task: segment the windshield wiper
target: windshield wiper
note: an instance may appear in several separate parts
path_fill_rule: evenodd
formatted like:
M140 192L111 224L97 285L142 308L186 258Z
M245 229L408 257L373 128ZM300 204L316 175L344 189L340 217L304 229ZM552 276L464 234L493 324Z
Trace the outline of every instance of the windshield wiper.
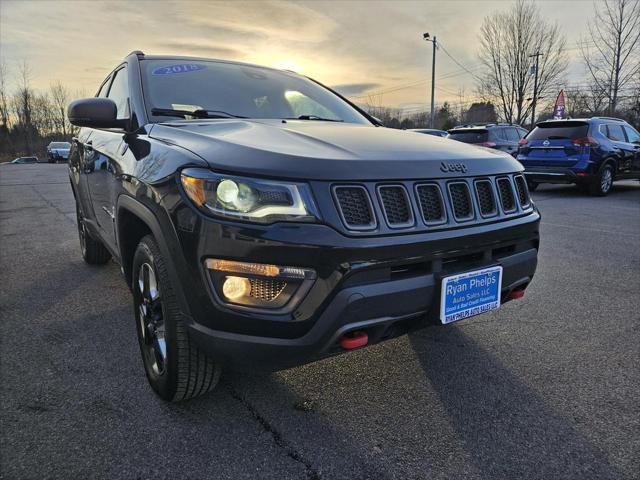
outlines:
M151 114L158 116L166 116L185 117L190 116L198 118L248 118L246 117L218 110L210 110L198 109L193 111L187 110L172 109L156 108L151 109Z
M292 120L296 119L301 120L311 120L320 121L339 122L343 122L343 120L339 119L334 119L324 118L319 116L313 115L300 115L300 116L292 118L287 118L288 120Z

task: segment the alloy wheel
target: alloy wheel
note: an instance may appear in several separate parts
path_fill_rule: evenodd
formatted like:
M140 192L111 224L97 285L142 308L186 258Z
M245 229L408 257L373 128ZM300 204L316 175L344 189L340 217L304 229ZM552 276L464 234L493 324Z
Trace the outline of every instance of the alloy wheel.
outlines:
M165 333L165 326L163 317L161 297L156 274L153 267L148 263L143 263L139 269L137 282L138 296L138 318L145 359L154 374L158 376L163 374L165 370L167 353Z
M608 168L604 168L606 169L602 172L601 181L601 190L603 193L607 193L610 189L612 185L613 178L611 170Z

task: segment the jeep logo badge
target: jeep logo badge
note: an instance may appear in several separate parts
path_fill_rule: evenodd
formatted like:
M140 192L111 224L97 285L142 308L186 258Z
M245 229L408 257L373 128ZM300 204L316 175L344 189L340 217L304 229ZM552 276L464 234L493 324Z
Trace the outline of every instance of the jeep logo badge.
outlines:
M467 167L465 164L461 163L453 163L441 162L441 164L440 168L442 172L455 172L466 173L467 171Z

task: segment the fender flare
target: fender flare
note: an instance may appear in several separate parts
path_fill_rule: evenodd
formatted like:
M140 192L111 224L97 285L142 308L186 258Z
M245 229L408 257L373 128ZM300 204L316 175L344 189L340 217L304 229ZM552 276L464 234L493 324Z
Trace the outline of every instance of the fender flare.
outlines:
M174 279L180 278L176 264L174 259L176 258L172 253L166 240L167 231L163 230L155 214L146 206L135 198L125 194L121 194L116 203L116 220L115 224L116 236L120 258L123 258L121 247L121 236L125 233L120 231L120 214L123 210L134 215L148 227L156 242L164 259L169 275ZM190 310L181 285L179 281L174 281L172 286L183 315L190 317ZM179 245L176 237L174 245ZM122 264L123 272L125 267Z
M611 165L612 169L613 167L613 173L615 177L616 174L618 169L617 168L617 160L619 160L618 156L610 155L603 160L602 163L598 169L597 173L600 174L603 168L607 165Z

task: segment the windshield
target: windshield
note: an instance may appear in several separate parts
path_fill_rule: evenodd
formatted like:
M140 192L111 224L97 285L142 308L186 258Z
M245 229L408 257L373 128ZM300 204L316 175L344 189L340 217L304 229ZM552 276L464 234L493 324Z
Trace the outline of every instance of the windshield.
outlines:
M174 59L164 60L142 60L144 91L149 109L157 111L151 116L160 122L159 110L202 111L223 113L227 116L285 119L300 118L307 120L328 120L352 123L371 124L365 117L343 100L325 88L308 79L292 73L264 68L211 61L197 61L187 62ZM176 118L191 118L183 114L175 113ZM163 112L165 116L171 112Z
M477 143L485 143L488 139L488 131L485 129L479 129L475 130L449 130L449 138L455 140L466 143L474 144Z
M52 142L51 144L51 148L60 148L65 149L70 148L70 144L67 142Z
M585 122L571 121L563 121L561 122L547 122L539 124L536 127L526 138L530 141L535 140L554 140L573 139L587 137L589 124Z

